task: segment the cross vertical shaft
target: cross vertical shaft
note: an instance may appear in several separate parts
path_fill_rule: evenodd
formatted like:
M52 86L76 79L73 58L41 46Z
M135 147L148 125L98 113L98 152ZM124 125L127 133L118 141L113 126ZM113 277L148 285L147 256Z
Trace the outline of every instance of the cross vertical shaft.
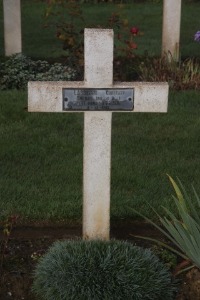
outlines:
M105 112L90 111L84 113L84 148L83 161L84 165L83 186L83 238L88 239L109 239L110 219L110 176L111 154L111 135L112 113L111 111ZM89 86L91 88L107 88L112 86L113 82L113 31L106 29L85 29L85 50L84 54L85 64L85 87Z

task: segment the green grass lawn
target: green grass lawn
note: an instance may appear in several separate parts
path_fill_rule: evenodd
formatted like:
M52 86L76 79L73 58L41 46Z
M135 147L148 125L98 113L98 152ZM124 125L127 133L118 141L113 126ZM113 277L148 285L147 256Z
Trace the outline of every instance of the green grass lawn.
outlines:
M62 43L56 39L55 28L44 28L45 20L44 16L46 6L45 1L31 0L22 0L22 25L23 47L23 53L29 56L36 57L58 57L66 53L62 49ZM161 51L162 25L162 4L154 3L133 3L131 4L126 4L124 8L124 17L128 19L130 26L138 26L145 35L135 38L139 48L135 52L142 55L146 50L151 55L160 55ZM198 3L183 3L182 8L181 33L181 53L182 57L191 56L200 56L199 44L194 42L193 37L197 30L200 30L199 26L200 4ZM103 25L111 14L116 9L116 5L102 3L98 5L92 4L86 4L82 5L86 21L86 26L91 24L98 25ZM4 55L3 34L2 0L0 0L0 55Z
M82 210L83 134L83 114L40 114L27 112L27 93L23 91L12 91L0 91L0 216L19 214L24 221L35 220L63 220L67 222L81 220ZM149 216L152 215L147 204L151 204L157 211L162 212L162 205L174 209L174 203L170 196L173 191L167 178L166 173L170 174L173 178L179 177L188 189L193 184L199 193L200 163L199 151L200 147L200 119L199 115L200 107L200 91L191 91L171 92L169 99L169 109L168 114L113 114L112 145L111 219L121 220L135 217L132 207ZM23 53L35 58L58 58L65 53L62 49L61 44L56 38L54 28L44 28L44 22L45 2L33 0L28 1L22 0ZM138 26L144 35L137 38L138 48L137 53L142 54L147 50L151 55L160 55L161 49L162 19L162 5L154 3L126 4L124 12L132 26ZM200 45L193 41L194 34L199 28L200 5L196 3L188 4L184 3L182 11L181 44L182 57L189 56L200 56ZM101 4L97 5L85 4L83 8L90 23L103 24L113 10L113 4ZM0 55L3 55L3 35L2 0L0 0Z
M68 222L81 219L82 209L83 118L83 114L65 114L31 113L27 112L27 93L20 91L7 91L1 92L0 111L0 168L1 172L0 183L0 211L2 215L17 213L25 220L64 220ZM161 211L161 204L173 209L173 201L170 196L173 191L167 178L166 173L174 177L178 176L189 190L192 183L199 193L200 163L199 151L200 147L200 118L199 114L200 108L200 93L192 91L170 93L168 114L127 114L113 113L112 140L112 176L111 199L111 218L121 220L135 217L131 207L151 216L147 203L151 204L156 210Z

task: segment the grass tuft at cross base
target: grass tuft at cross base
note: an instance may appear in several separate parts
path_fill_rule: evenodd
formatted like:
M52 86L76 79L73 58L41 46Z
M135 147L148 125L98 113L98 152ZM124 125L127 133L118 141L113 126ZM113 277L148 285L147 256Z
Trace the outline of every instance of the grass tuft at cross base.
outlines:
M127 242L114 240L108 241L99 241L68 240L55 242L45 255L39 261L34 273L33 291L37 295L39 299L52 300L66 300L68 299L95 300L127 299L142 300L152 299L157 300L167 300L174 299L174 293L176 289L172 281L170 273L164 265L150 250L135 246Z

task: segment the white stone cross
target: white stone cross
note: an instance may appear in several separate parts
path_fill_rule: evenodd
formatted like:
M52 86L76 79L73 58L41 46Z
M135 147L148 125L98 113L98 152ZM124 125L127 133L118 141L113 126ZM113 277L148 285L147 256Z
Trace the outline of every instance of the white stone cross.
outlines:
M182 0L164 0L163 9L163 22L162 43L162 56L167 56L167 57L170 62L173 58L176 61L180 60L179 59L180 37L181 12L181 4Z
M3 0L4 21L4 34L5 52L5 56L9 56L13 54L20 53L22 52L22 48L21 27L21 9L20 0Z
M103 94L102 99L107 95L115 93L123 94L126 88L134 92L134 106L126 112L167 112L168 98L168 83L122 82L113 83L113 30L109 29L85 29L84 38L84 42L85 48L84 52L85 68L85 76L84 81L78 82L29 82L28 89L28 108L29 112L76 112L73 110L64 110L63 105L64 101L72 100L66 98L63 94L63 89L72 89L73 93L77 95L78 103L86 101L88 93L97 94L94 98L100 103L102 98L97 95L100 89ZM84 112L84 132L83 187L83 237L86 239L109 239L110 223L110 176L111 154L111 136L112 108L106 108L106 111L94 111L90 110ZM115 96L114 102L121 97ZM108 95L108 102L113 98ZM94 104L92 99L89 104ZM92 96L88 96L89 101ZM72 94L71 98L76 97ZM130 95L127 101L131 99ZM102 108L102 105L98 104Z

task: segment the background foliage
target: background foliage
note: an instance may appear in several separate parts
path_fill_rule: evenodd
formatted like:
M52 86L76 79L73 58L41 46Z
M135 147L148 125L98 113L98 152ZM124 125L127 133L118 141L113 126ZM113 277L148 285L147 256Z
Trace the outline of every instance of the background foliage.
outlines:
M10 57L4 62L0 63L0 90L15 89L26 89L28 81L49 81L66 80L70 80L75 79L76 75L76 71L65 65L64 67L61 63L50 64L46 61L42 61L40 60L34 61L27 57L21 54L17 54Z
M57 39L55 27L46 27L45 22L46 24L45 14L47 6L46 1L30 0L22 0L22 26L23 52L26 56L46 59L49 58L58 58L67 53L62 48L62 41ZM129 20L129 27L137 26L144 35L138 36L136 42L138 44L138 48L135 52L143 55L147 51L152 56L160 56L161 50L162 24L162 3L144 2L135 2L124 4L123 14ZM193 38L196 31L199 30L199 22L200 8L199 1L190 3L190 2L183 1L182 11L181 32L181 55L183 59L189 56L199 56L199 44L194 42ZM100 3L98 6L91 3L83 3L81 7L84 13L86 20L91 24L103 24L105 25L110 15L116 10L116 6L112 3ZM1 0L0 3L0 55L4 55L3 26L3 12L2 5L3 1ZM76 21L76 30L78 30L81 26L80 22ZM127 33L129 35L129 29Z

